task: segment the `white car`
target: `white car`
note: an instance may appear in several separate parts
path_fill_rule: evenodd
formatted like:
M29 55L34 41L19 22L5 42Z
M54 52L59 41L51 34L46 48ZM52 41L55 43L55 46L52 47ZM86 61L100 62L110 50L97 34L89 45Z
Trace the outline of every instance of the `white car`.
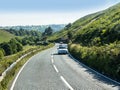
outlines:
M68 52L68 50L66 49L58 49L58 54L67 54Z
M67 49L67 45L65 44L60 44L58 48L61 49Z
M67 54L68 52L67 45L64 44L60 44L58 50L58 54Z

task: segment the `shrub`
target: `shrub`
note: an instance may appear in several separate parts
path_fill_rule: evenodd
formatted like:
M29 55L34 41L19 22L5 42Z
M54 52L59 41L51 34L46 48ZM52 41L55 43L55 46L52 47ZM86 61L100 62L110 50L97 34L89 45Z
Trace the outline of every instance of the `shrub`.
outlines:
M2 59L4 55L4 50L2 49L0 49L0 59Z
M116 47L119 45L115 44L112 44L98 47L96 46L88 47L84 47L77 44L70 44L68 49L69 49L70 52L75 58L80 59L78 60L84 63L90 67L96 70L97 70L102 73L107 75L108 76L113 78L114 79L120 80L120 47Z

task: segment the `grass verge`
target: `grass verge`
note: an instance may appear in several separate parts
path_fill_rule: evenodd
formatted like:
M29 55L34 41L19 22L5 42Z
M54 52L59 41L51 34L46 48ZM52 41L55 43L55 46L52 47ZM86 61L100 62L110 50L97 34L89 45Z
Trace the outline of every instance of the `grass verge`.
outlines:
M86 47L82 46L78 44L72 44L70 45L69 46L69 52L77 59L81 62L85 64L95 70L98 71L103 74L119 82L120 82L120 47L119 47L120 45L118 44L113 44L97 47L98 46Z
M39 48L39 46L34 46L26 45L25 47L24 45L23 51L21 51L15 54L8 56L3 57L0 61L0 74L1 76L3 72L14 62L20 57L25 54L31 51Z
M51 44L47 46L41 46L39 50L36 51L31 53L31 54L28 55L19 62L18 61L17 65L14 66L13 69L12 69L8 72L7 73L5 77L0 83L0 90L8 90L8 86L11 80L13 80L13 79L15 75L25 63L28 59L29 61L29 58L41 51L51 47L54 45L52 44Z

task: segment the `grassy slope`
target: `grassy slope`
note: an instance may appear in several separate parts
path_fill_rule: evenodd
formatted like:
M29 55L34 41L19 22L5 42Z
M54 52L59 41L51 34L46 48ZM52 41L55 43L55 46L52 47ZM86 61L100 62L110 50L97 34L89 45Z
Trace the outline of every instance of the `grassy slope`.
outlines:
M90 67L112 78L116 80L120 81L120 3L106 10L89 15L85 16L86 17L81 18L72 24L72 25L69 29L65 29L57 33L56 33L51 37L50 38L51 40L55 40L62 37L67 37L67 33L70 32L72 33L72 43L73 44L69 45L69 50L71 54L82 62L86 64Z
M83 40L82 44L85 40L86 41L85 43L87 42L88 45L89 41L91 42L97 37L98 37L102 40L99 42L109 43L113 43L115 41L120 39L120 38L116 36L119 36L120 32L119 34L120 24L120 4L118 4L114 6L104 11L103 11L101 15L99 14L97 18L93 19L89 24L83 26L83 28L79 29L76 31L76 35L74 35L74 38L77 40L74 42L81 42ZM78 24L80 23L76 22L75 25L76 23ZM81 37L82 39L82 40L80 39Z
M10 39L15 37L16 36L4 30L0 30L0 43L4 42L8 42Z
M64 29L60 31L55 33L53 36L49 37L49 40L55 40L59 38L66 37L67 33L67 32L71 31L70 32L74 31L72 32L76 31L75 32L82 28L86 25L88 24L93 20L103 14L103 12L96 12L98 13L91 14L81 18L72 24L72 26L68 29L64 28ZM74 34L75 34L75 33L74 32Z
M64 29L61 31L57 33L55 33L51 38L50 36L50 40L54 40L62 37L67 37L67 33L70 32L72 33L73 37L72 39L74 40L72 41L79 42L81 41L80 37L81 38L80 36L82 35L83 36L83 40L84 42L86 38L88 43L88 41L92 42L90 41L94 40L95 37L100 37L100 33L101 35L103 34L104 41L108 39L113 36L112 34L107 36L105 35L106 31L110 31L111 34L112 32L112 30L110 29L115 28L113 27L119 24L120 24L120 3L118 4L103 11L102 11L92 14L86 16L81 18L72 24L72 26L68 29ZM88 38L85 37L87 36ZM119 28L118 26L117 28ZM114 39L113 40L114 42Z

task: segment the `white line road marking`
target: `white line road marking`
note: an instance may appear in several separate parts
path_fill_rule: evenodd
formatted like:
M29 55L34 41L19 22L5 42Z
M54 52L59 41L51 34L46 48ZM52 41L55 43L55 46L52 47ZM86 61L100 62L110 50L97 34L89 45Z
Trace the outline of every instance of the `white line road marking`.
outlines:
M70 85L64 78L65 77L61 76L60 77L62 80L67 86L70 90L74 90Z
M12 86L11 86L10 90L13 90L16 82L20 74L24 68L30 60L28 60L23 66L18 73L16 77L13 82Z
M54 63L54 61L55 60L51 59L52 63Z
M54 68L57 73L59 72L56 66L54 64L53 66Z
M69 53L69 54L73 60L78 61L76 62L82 65L86 68L89 69L99 75L102 76L107 79L111 81L120 85L120 83L104 75L94 70L86 65L82 63L78 60L76 59Z
M54 62L53 57L53 53L51 56L51 60L53 64Z
M53 54L52 53L51 58L53 58Z

